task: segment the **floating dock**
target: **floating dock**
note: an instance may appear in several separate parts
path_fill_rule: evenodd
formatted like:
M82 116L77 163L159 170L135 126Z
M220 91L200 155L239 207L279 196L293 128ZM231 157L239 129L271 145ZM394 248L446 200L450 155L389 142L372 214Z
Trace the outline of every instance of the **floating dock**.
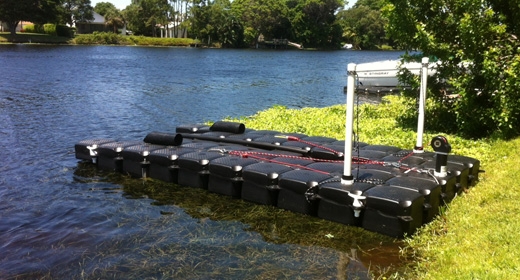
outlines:
M284 209L329 220L351 226L359 226L371 231L398 238L412 234L424 224L432 221L439 212L439 207L448 203L455 197L476 184L480 170L480 160L468 157L450 154L452 148L444 136L433 137L430 142L433 152L427 152L423 147L423 135L425 114L426 86L428 71L428 58L423 58L419 102L417 136L415 147L411 150L390 146L353 142L353 121L356 69L356 64L349 64L347 68L348 75L345 141L324 137L311 136L295 133L283 133L275 131L246 129L245 124L219 121L210 126L201 124L179 126L174 133L152 132L145 136L143 140L129 141L118 141L114 139L93 139L80 141L75 146L76 158L95 164L99 169L124 173L139 178L148 177L183 186L206 189L211 192L242 199L255 203L275 206Z
M429 152L416 153L412 150L404 150L397 147L356 143L352 150L352 166L353 184L342 184L344 173L345 141L324 137L312 137L301 134L247 129L240 123L217 122L211 126L199 124L178 126L175 133L151 132L143 140L129 141L118 141L114 139L93 139L80 141L75 146L76 158L95 164L99 169L127 174L137 178L148 177L183 186L206 189L212 192L260 204L277 206L284 209L333 221L347 225L363 227L368 230L395 237L413 234L417 228L431 221L439 212L439 207L448 203L458 194L477 183L480 161L462 156L448 156L442 178L435 174L443 153ZM432 141L445 141L441 138Z

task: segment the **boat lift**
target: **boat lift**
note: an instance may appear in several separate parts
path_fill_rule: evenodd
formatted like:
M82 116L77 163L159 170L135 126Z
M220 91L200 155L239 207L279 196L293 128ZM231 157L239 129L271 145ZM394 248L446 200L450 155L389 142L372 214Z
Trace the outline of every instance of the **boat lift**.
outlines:
M353 126L354 104L354 99L356 84L356 64L350 63L347 67L347 76L346 111L345 138L344 170L341 182L344 185L352 185L355 179L352 173L352 160L353 138ZM429 59L428 57L422 57L421 82L419 100L419 111L417 129L417 138L413 153L424 153L423 142L425 107L427 88L427 83ZM442 154L443 161L447 161L443 158L447 155L447 149L443 147ZM438 138L437 141L433 140L431 145L435 148L438 144ZM444 175L445 172L439 171L436 170L436 175Z

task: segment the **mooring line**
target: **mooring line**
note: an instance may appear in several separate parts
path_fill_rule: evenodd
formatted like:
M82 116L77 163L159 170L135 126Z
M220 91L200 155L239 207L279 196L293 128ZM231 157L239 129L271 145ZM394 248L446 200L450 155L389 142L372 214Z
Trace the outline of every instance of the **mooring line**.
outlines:
M309 157L289 155L270 153L254 151L238 151L229 151L228 154L244 157L249 157L259 159L264 161L271 162L303 169L319 172L320 173L329 174L331 173L325 173L319 170L300 165L277 161L266 157L277 157L304 160L315 162L338 163L343 163L343 160L329 160ZM366 164L372 164L384 166L391 166L405 170L406 173L411 171L415 171L421 174L421 170L415 168L411 168L403 165L400 161L393 162L389 162L373 160L363 158L353 157L354 163L359 165Z
M306 144L316 148L319 148L333 153L340 157L343 156L343 153L328 147L319 144L304 140L298 137L292 136L281 135L277 135L274 137L284 138L288 140L289 141L294 141Z
M243 157L245 157L257 159L268 162L273 163L284 165L295 168L307 170L311 171L328 175L331 173L320 170L312 168L307 167L303 165L296 164L285 162L275 160L271 158L267 158L259 156L258 155L258 154L266 156L284 157L284 155L274 154L264 153L260 152L240 151L230 151L229 154L236 155ZM292 156L285 155L288 158L306 159L308 158Z

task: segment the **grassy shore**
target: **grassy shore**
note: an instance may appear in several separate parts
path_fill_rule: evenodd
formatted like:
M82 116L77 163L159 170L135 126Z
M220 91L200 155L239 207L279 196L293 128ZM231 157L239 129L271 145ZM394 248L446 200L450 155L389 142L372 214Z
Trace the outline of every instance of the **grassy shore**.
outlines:
M9 33L0 33L0 43L22 43L45 44L60 44L83 45L127 45L150 46L189 46L196 43L195 39L185 38L159 38L140 36L125 36L113 33L105 32L90 34L84 34L78 35L73 38L63 37L44 34L32 33L17 33L14 37Z
M66 37L54 36L45 34L29 33L17 33L14 37L10 33L4 32L0 32L0 43L27 43L50 44L71 44L71 38Z
M402 257L409 261L409 265L398 274L391 276L397 279L516 279L520 277L520 220L516 217L520 210L520 174L517 170L520 163L520 138L508 141L488 139L475 140L465 139L455 135L448 135L438 132L428 131L424 137L426 141L439 134L446 136L452 146L452 153L478 158L481 162L481 169L485 170L476 186L456 199L441 211L441 215L433 222L423 227L414 235L405 240L406 245L402 250ZM344 139L345 110L343 104L326 108L305 108L297 111L280 106L258 113L251 117L245 117L237 119L251 128L305 133L309 135L318 135ZM355 127L361 141L373 144L395 145L404 148L412 148L415 143L415 133L413 128L403 127L396 119L405 112L416 109L414 103L399 97L391 96L384 103L377 106L371 105L361 105L357 113L359 122Z

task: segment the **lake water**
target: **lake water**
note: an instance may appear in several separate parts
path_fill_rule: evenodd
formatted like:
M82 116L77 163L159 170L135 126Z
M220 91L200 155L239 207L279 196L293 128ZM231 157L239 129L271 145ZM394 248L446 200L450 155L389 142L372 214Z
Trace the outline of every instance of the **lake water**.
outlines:
M74 144L80 140L96 138L141 139L151 131L173 132L177 125L221 120L226 117L248 116L277 104L293 108L328 106L343 103L347 64L397 58L402 52L334 51L284 51L88 46L0 45L0 211L0 278L88 279L95 278L182 279L277 278L338 279L377 267L382 270L399 264L396 244L387 238L358 229L330 223L319 225L317 219L190 189L99 172L78 162L74 155ZM358 237L342 240L343 231L353 233Z

